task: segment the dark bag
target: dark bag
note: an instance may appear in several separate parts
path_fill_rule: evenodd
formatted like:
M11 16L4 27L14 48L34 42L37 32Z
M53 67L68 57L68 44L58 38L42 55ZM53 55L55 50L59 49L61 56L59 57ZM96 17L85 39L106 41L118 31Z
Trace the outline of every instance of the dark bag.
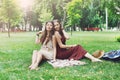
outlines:
M120 50L113 50L109 52L106 52L102 57L102 59L108 60L116 62L120 62Z

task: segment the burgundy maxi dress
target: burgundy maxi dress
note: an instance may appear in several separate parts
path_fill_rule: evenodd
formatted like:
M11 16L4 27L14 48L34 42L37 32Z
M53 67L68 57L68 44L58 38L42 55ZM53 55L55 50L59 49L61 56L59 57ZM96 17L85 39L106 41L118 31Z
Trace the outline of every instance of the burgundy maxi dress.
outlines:
M57 42L57 53L56 58L59 59L71 59L78 60L84 57L84 56L87 52L88 51L84 50L82 46L78 45L74 47L72 47L68 49L64 48L60 48L59 44ZM64 36L62 36L61 40L63 44L65 44L66 40Z

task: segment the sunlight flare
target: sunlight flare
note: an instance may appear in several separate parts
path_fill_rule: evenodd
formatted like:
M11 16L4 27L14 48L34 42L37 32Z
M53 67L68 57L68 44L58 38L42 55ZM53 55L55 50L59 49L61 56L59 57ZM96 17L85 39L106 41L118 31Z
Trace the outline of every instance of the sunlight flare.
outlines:
M20 7L25 9L33 5L34 1L35 0L18 0L18 2L20 6Z

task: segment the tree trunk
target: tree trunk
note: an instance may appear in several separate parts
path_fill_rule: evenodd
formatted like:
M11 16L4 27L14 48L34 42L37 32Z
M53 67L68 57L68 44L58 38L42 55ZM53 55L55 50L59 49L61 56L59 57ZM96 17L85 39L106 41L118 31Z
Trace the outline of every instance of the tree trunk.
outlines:
M24 27L25 25L25 32L26 30L26 23L27 25L26 21Z
M120 20L118 23L118 31L120 31Z
M76 30L76 26L74 24L73 29L75 32Z
M109 9L105 8L106 20L106 31L108 28L108 10Z
M8 20L8 36L10 39L10 20Z
M22 29L24 32L24 24L22 22Z
M72 25L71 27L71 37L72 35Z
M66 19L66 11L64 9L64 15L62 23L62 27L64 28L64 24Z
M7 24L4 23L2 28L2 32L5 32L5 25Z
M32 28L30 23L29 26L29 31L32 31Z

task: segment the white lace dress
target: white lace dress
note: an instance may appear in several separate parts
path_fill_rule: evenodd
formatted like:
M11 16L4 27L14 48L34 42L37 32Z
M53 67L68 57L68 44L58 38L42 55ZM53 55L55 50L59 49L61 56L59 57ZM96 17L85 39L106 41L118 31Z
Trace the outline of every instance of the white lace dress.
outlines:
M43 45L42 44L40 51L39 49L39 53L43 55L46 59L53 59L54 51L51 39L45 46L44 42Z

